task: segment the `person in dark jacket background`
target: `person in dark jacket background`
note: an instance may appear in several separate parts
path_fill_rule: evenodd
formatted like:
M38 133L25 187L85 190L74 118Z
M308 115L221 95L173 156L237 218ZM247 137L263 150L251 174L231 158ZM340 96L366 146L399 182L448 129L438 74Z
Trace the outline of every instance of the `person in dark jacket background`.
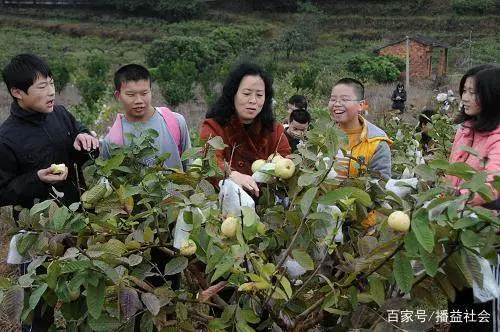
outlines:
M407 98L407 94L403 84L399 83L396 88L393 92L391 99L393 101L392 108L392 109L396 109L400 111L400 114L404 113L405 107L405 103Z
M81 165L89 156L87 152L97 149L99 143L63 106L55 104L55 91L53 77L49 66L39 57L29 54L21 54L14 57L4 68L2 75L8 90L14 100L11 106L10 115L0 127L0 206L11 205L21 205L30 209L36 199L43 200L49 198L53 188L65 194L61 202L68 204L79 200L74 163ZM51 169L51 164L63 164L67 167L61 174L54 174Z

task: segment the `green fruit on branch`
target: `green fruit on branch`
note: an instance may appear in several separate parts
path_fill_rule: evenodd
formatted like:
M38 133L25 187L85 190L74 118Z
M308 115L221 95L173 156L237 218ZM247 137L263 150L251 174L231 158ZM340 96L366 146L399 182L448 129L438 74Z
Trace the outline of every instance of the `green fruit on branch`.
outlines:
M91 206L103 198L107 191L105 183L101 182L100 183L96 185L82 194L81 199L84 204L84 205Z
M275 153L277 154L272 154L268 157L268 161L270 161L272 163L277 164L279 160L285 159L284 157L279 154Z
M127 249L128 250L135 250L140 248L141 247L141 243L135 240L130 240L132 241L127 241L126 240L125 245Z
M50 172L53 174L61 174L65 172L66 170L66 166L63 162L62 164L51 164L50 168Z
M232 216L229 216L222 222L221 227L221 233L225 236L229 238L235 237L236 233L237 227L239 223L238 219Z
M262 166L266 163L266 161L262 159L258 159L253 162L251 167L252 173L255 173L259 171Z
M266 231L266 228L264 223L260 222L258 222L256 227L257 231L260 235L264 235Z
M405 213L401 211L396 211L392 213L391 213L388 218L388 224L390 228L396 231L402 232L406 232L409 230L410 226L410 220L409 216Z
M292 160L285 158L280 159L282 160L277 161L275 171L276 176L277 176L282 179L288 179L292 177L294 173L295 169L295 166Z
M193 240L189 239L188 239L181 245L180 250L181 255L186 256L190 256L196 253L197 247L196 243Z

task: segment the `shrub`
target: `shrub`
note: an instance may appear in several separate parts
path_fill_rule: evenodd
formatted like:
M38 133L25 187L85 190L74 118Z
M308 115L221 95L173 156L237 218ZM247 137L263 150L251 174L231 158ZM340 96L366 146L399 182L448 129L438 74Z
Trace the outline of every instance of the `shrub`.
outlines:
M202 0L178 0L174 1L168 0L158 0L149 2L152 10L157 15L161 17L170 19L175 20L185 20L194 18L200 16L206 8L206 2Z
M75 115L79 120L88 125L92 123L96 120L99 113L98 104L105 95L109 92L108 75L110 67L110 61L101 54L97 53L93 53L88 56L81 72L77 78L76 85L82 97L84 104L78 106L74 111Z
M192 62L196 67L199 72L210 63L214 61L215 55L211 44L207 39L200 37L177 36L173 36L162 39L153 41L146 53L146 60L149 66L156 67L163 63L181 59L185 61Z
M50 65L54 81L56 92L60 93L66 86L69 83L70 79L70 71L66 64L65 63L65 59L61 60L55 60L50 63Z
M372 80L379 83L392 82L398 79L401 72L398 68L401 64L400 60L395 60L399 58L394 57L378 56L380 57L362 55L360 56L356 56L348 60L347 65L347 70L351 72L364 81Z
M451 3L454 11L460 14L484 14L494 12L498 12L500 8L500 5L496 4L496 0L452 0Z
M236 54L247 47L254 45L261 39L261 34L267 29L263 29L253 26L229 25L231 26L225 26L219 27L215 29L208 35L208 39L219 42L225 42L231 47L232 53ZM227 53L228 49L225 49L226 53Z
M304 89L308 89L315 90L315 84L316 78L320 70L320 67L310 65L306 63L302 63L298 65L298 69L294 71L294 74L292 84L297 90Z
M191 19L200 15L206 9L206 3L202 0L175 0L177 1L163 0L152 1L146 0L114 0L113 2L117 10L121 11L130 12L141 15L148 15L175 20L184 20Z
M177 105L182 102L188 101L194 97L192 86L196 79L198 73L194 63L186 60L175 60L170 62L165 62L159 66L157 71L155 73L157 82L163 97L164 97L168 104L173 105Z

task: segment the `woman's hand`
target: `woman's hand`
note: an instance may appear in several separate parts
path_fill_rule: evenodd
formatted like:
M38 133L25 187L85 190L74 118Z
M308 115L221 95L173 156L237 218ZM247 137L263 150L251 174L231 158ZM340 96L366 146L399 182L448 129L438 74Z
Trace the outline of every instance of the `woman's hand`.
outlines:
M259 189L257 184L251 176L236 171L232 171L229 176L230 179L237 184L242 186L244 190L251 192L254 196L259 197Z

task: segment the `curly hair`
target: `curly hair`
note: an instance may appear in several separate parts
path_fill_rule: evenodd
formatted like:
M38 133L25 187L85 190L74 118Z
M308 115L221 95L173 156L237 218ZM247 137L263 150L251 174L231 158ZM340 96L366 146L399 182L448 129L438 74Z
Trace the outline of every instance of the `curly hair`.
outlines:
M262 110L255 119L261 123L262 128L273 131L275 119L272 109L273 90L272 85L272 80L258 65L251 63L241 63L235 67L229 75L225 82L222 90L222 94L211 108L206 115L207 119L213 118L218 123L222 126L226 125L231 117L236 111L234 103L234 99L243 78L248 75L261 77L265 85L265 99Z
M460 124L468 120L472 120L472 129L481 132L485 132L493 130L498 126L500 113L494 109L498 107L498 101L494 101L495 95L495 89L499 90L494 84L498 84L498 68L491 65L480 65L470 69L465 73L460 82L459 89L460 96L463 95L465 83L468 77L475 77L475 86L477 95L480 102L481 113L477 116L470 116L465 113L465 108L462 106L459 113L455 119L455 124ZM479 75L486 71L490 71L494 70L487 75Z

